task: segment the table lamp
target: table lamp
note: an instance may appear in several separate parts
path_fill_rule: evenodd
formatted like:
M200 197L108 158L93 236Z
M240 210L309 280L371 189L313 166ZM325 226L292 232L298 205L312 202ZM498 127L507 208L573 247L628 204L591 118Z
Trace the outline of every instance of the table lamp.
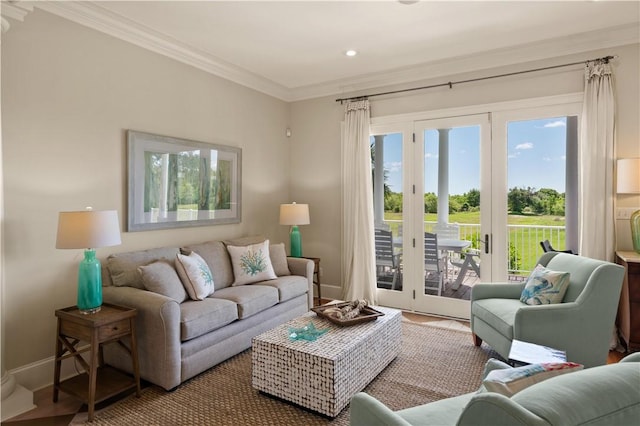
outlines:
M640 194L640 158L626 158L617 160L617 194ZM640 253L640 209L631 214L630 221L632 241L635 252Z
M297 204L294 202L291 204L284 204L280 205L280 225L291 225L290 237L291 257L302 257L302 243L298 225L305 225L310 223L308 204Z
M117 211L113 210L105 211L94 211L89 208L84 211L60 212L59 217L56 245L57 249L79 249L84 248L84 259L80 262L78 276L77 307L82 314L92 314L100 311L102 303L102 292L101 269L100 261L95 257L95 248L118 245L121 243L120 230Z

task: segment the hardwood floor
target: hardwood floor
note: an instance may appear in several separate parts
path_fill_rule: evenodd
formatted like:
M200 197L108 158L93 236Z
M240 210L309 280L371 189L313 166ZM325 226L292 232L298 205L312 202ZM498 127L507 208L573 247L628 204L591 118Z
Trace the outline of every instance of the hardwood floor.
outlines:
M87 413L87 406L79 402L74 398L62 392L57 403L52 403L52 386L34 392L34 403L37 408L1 423L13 426L68 426L77 413ZM403 312L403 316L407 319L414 322L424 322L447 321L449 326L456 327L456 323L462 329L469 327L468 322L460 320L449 320L442 318L409 312ZM102 403L96 405L96 410L102 409L130 394L131 390ZM617 363L627 354L612 351L609 354L607 363ZM322 299L323 304L330 301Z

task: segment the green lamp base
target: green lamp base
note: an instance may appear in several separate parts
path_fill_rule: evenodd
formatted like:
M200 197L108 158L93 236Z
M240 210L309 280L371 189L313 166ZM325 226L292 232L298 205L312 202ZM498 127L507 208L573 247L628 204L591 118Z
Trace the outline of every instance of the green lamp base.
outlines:
M99 260L95 256L95 250L91 249L87 249L84 253L84 259L80 262L79 269L78 282L77 305L81 314L92 314L100 311L102 303L101 265Z
M290 233L290 237L291 257L302 257L302 248L301 235L297 225L292 225Z

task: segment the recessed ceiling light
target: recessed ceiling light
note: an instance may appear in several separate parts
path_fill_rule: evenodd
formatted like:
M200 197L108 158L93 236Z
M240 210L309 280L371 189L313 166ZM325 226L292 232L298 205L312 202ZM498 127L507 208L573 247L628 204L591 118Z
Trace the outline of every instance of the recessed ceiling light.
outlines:
M358 52L355 50L347 50L345 53L345 55L351 57L356 56Z

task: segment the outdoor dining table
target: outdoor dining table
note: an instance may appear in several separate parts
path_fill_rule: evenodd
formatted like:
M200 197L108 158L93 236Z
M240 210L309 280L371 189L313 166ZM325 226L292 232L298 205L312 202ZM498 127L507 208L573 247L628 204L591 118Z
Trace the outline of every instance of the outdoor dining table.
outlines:
M457 290L460 286L468 270L473 269L480 277L480 269L478 265L474 260L475 256L470 254L466 254L463 262L459 265L460 269L456 278L452 286L452 290ZM449 251L460 253L471 244L471 241L466 240L448 239L437 240L439 249L447 251L447 256Z

